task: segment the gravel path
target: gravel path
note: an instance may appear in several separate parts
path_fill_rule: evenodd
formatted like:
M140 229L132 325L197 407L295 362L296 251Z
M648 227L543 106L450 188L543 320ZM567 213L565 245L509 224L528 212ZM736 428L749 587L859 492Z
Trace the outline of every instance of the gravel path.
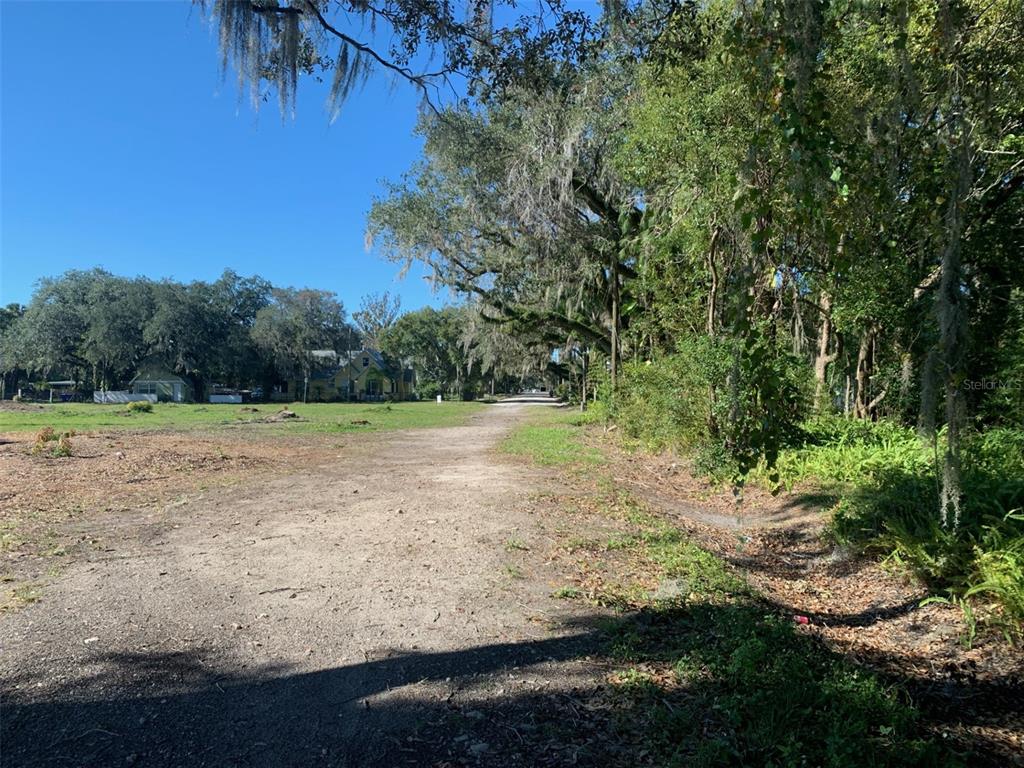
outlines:
M593 638L570 606L549 597L556 578L544 561L544 527L531 512L531 495L552 482L544 473L502 459L493 449L502 436L536 404L528 398L490 408L463 427L375 434L300 474L255 477L247 486L213 490L178 503L174 527L132 529L131 512L117 523L121 534L117 547L71 566L47 589L41 601L0 618L2 692L0 759L4 766L252 766L508 764L488 738L489 709L584 684L594 675L585 657Z

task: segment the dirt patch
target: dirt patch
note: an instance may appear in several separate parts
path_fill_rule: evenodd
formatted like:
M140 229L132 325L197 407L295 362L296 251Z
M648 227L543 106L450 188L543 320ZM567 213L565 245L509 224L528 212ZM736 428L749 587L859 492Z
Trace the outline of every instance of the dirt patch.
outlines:
M302 417L290 409L284 408L273 414L263 419L264 422L269 423L277 423L285 421L303 421Z
M60 457L32 452L36 437L29 433L0 434L0 577L6 587L1 605L13 608L19 601L19 594L32 594L40 580L90 554L116 545L125 536L136 537L136 531L125 531L126 518L137 527L170 525L182 500L216 487L244 483L255 473L271 474L326 461L325 452L336 451L341 441L320 442L293 438L251 441L239 435L120 431L77 434L71 438L72 455Z
M23 412L27 412L44 410L43 406L39 404L29 403L24 403L11 400L0 400L0 411Z
M88 490L95 499L142 476L149 494L173 487L181 499L152 508L133 502L134 487L103 513L80 516L107 545L86 550L43 590L40 600L0 618L4 758L28 767L64 760L76 765L628 765L637 761L600 757L589 736L571 735L578 690L593 690L602 678L590 657L596 646L595 611L550 597L560 579L546 559L547 533L535 516L532 494L552 477L498 460L493 447L523 414L520 406L498 406L466 427L361 435L342 446L322 435L294 445L290 459L257 463L279 445L211 443L199 452L190 436L95 437L94 451L118 473L119 482ZM66 469L89 464L83 442L83 456L59 469L11 452L20 503L37 508L64 476L70 482L58 495L67 501L99 477ZM181 475L199 479L222 448L229 462L255 461L235 483L180 493ZM552 727L544 712L560 718Z

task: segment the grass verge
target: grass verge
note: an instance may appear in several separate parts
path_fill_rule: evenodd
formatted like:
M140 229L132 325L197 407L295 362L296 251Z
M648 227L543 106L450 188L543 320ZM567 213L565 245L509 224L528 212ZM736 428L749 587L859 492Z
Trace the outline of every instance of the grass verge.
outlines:
M763 601L736 572L714 555L694 544L679 530L646 511L634 501L619 494L614 506L625 511L631 530L626 547L631 550L626 573L661 581L658 591L625 589L634 596L624 607L625 618L608 621L608 653L621 666L610 678L629 715L619 726L627 731L634 729L639 714L657 765L680 766L771 765L777 766L956 765L960 759L939 742L924 736L918 725L919 716L901 688L847 661L801 630L797 622Z
M524 457L541 466L561 466L579 465L583 466L600 464L603 460L599 451L583 444L581 431L576 428L580 422L581 414L574 412L550 408L543 411L515 429L501 444L501 449L508 454Z

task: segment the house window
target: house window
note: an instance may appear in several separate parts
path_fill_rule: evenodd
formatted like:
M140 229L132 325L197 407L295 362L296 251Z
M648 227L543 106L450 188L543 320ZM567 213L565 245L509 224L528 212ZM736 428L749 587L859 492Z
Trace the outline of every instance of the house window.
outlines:
M367 382L367 391L368 395L373 396L377 396L381 394L381 383L378 379L373 379Z
M137 394L157 394L157 386L156 382L137 382L135 388Z
M363 357L362 363L364 368L365 368L369 366L369 357Z

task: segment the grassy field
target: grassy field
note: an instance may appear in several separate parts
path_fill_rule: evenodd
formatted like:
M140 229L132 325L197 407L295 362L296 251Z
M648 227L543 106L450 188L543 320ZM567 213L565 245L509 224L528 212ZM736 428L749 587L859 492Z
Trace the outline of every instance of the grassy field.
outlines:
M257 411L245 410L248 406L220 404L156 404L151 412L131 412L123 405L102 405L87 403L32 406L16 410L0 410L0 432L36 431L48 426L58 431L177 429L244 429L288 433L321 432L342 432L363 430L422 428L458 425L488 406L472 402L430 402L383 404L329 403L291 404L287 406L300 418L268 423L266 419L284 407L277 404L256 405Z

